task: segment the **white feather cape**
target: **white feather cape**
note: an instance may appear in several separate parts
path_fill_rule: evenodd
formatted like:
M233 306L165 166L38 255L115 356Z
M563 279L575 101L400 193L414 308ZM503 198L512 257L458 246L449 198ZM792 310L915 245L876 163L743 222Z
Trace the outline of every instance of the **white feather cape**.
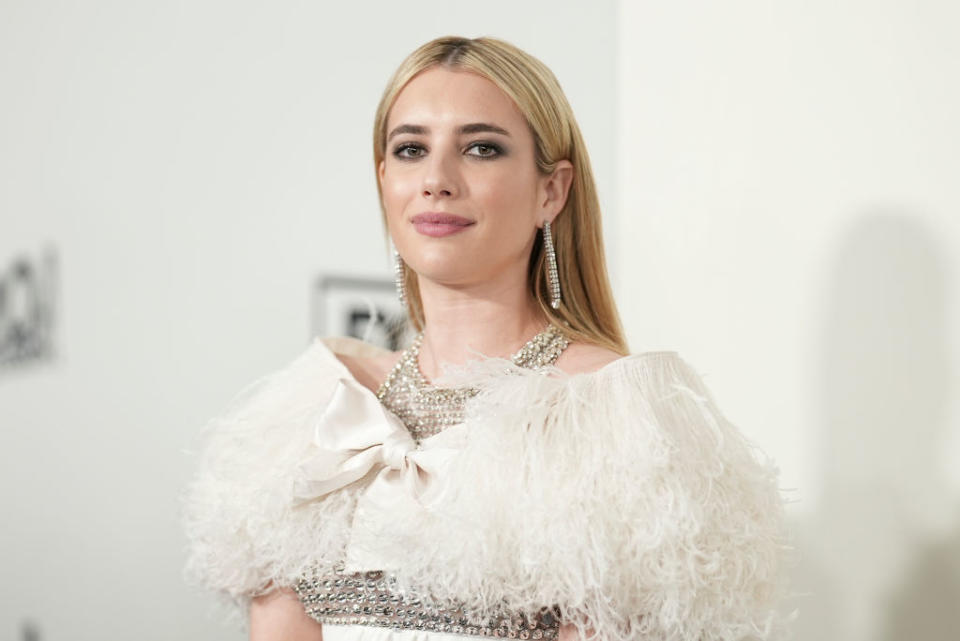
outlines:
M185 524L191 547L187 571L194 580L231 597L242 606L272 586L292 586L308 569L331 570L345 560L347 548L361 538L377 558L398 560L388 569L404 588L428 592L435 600L458 600L474 611L501 606L529 612L555 603L584 636L592 630L603 639L698 641L771 638L780 630L776 607L782 594L786 544L775 468L724 418L697 373L674 352L650 352L623 358L593 373L570 375L552 369L547 375L516 367L504 359L483 359L447 374L441 382L478 384L483 391L468 404L465 423L444 445L455 448L428 509L392 514L388 532L358 532L354 525L355 507L377 471L313 500L302 500L303 466L315 448L314 435L339 384L355 380L333 353L369 350L354 340L318 339L291 364L248 387L208 426L198 474L185 497Z

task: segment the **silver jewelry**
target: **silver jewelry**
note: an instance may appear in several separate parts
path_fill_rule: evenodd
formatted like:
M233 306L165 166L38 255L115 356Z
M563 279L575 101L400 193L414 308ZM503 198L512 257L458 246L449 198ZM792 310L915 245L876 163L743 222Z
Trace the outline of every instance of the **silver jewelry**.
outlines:
M421 371L418 361L424 333L420 333L401 357L377 392L377 399L404 423L417 442L439 432L450 425L461 423L464 418L464 410L467 400L478 393L478 389L470 387L452 388L437 387L426 380ZM514 365L536 370L553 364L569 344L569 340L560 333L558 329L551 325L535 336L510 358Z
M543 227L543 239L547 265L547 278L550 296L551 299L550 304L553 309L558 309L561 301L561 294L555 249L553 245L551 229L549 221L545 221Z
M404 282L404 268L403 261L398 251L394 248L394 264L395 284L399 301L402 308L406 309L406 292Z

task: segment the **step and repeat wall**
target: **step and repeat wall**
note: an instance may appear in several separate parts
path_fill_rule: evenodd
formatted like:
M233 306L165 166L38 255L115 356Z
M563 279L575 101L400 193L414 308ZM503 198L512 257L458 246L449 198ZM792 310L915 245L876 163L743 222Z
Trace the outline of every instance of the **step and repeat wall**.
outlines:
M243 639L244 631L208 596L186 586L181 575L186 545L179 522L180 495L194 470L198 432L242 387L292 360L317 335L346 334L397 347L391 258L380 220L370 149L374 109L390 73L411 49L439 35L493 35L513 42L547 62L567 92L586 138L601 198L611 274L633 351L675 350L699 371L727 417L777 461L799 560L794 572L795 637L803 641L934 641L956 629L960 598L960 203L958 10L946 2L891 3L641 2L365 2L344 4L207 0L192 3L11 1L0 4L0 572L0 638L21 641L128 639Z
M453 3L440 1L323 3L204 0L189 3L144 1L34 2L0 2L0 578L0 639L39 641L125 639L242 639L241 627L223 620L215 600L184 585L185 540L179 524L179 496L193 471L197 434L243 386L292 360L318 334L353 334L389 344L390 336L371 317L388 322L396 313L391 260L380 219L371 153L374 110L390 75L410 50L441 35L493 35L513 42L548 63L565 87L589 143L605 204L614 202L616 102L616 3L524 2Z

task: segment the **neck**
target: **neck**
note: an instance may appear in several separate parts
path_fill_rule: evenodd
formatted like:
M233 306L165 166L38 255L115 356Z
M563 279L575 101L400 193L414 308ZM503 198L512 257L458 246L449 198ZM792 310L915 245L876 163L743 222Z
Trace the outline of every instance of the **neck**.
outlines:
M478 357L477 352L489 357L510 357L530 339L546 326L547 320L528 293L525 282L504 285L486 284L480 288L460 289L437 284L421 278L419 284L425 319L424 336L421 346L419 364L424 375L431 379L439 375L442 363L463 364Z

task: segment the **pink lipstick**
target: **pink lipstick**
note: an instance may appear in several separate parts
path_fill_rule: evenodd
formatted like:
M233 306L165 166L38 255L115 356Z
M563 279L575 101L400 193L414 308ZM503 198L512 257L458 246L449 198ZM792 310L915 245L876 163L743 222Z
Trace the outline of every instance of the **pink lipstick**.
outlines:
M413 217L411 221L418 232L425 235L433 237L442 237L458 233L470 226L475 222L466 218L443 212L424 212Z

